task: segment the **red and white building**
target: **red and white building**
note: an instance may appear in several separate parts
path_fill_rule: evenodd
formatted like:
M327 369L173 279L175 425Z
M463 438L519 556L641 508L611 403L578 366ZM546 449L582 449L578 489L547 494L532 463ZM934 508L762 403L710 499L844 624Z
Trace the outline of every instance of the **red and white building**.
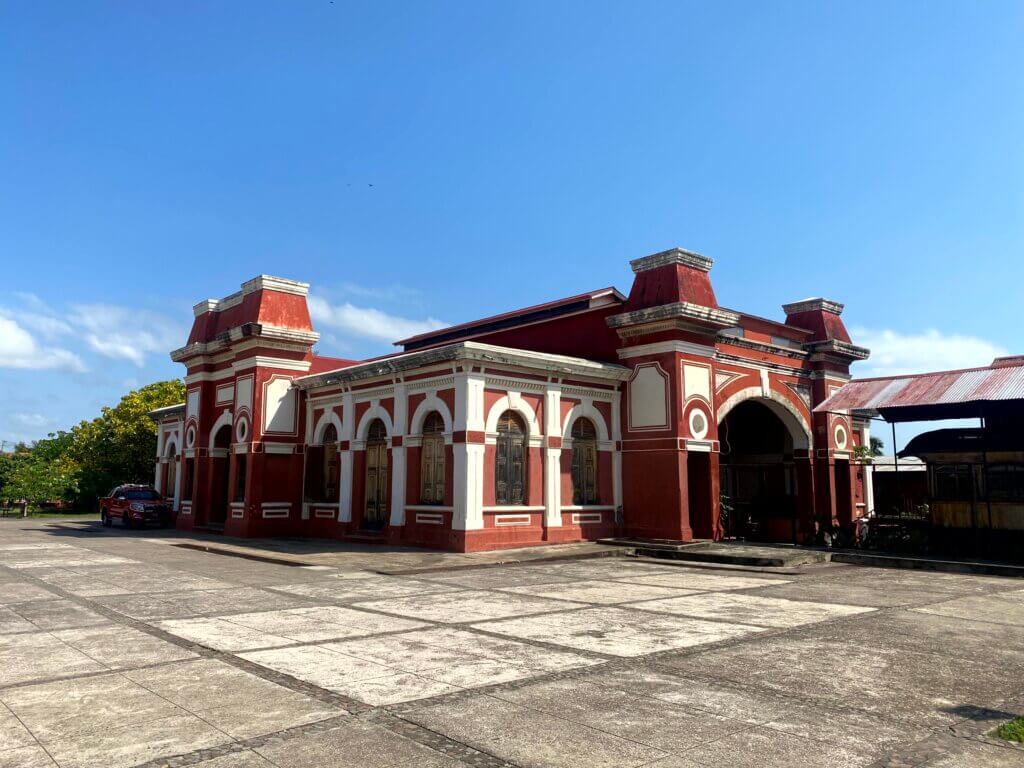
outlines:
M812 411L849 378L849 365L869 352L852 344L840 316L843 305L821 298L786 304L781 322L719 307L710 279L711 259L679 248L632 261L634 281L628 297L609 287L400 340L400 353L364 362L317 356L304 283L261 275L224 299L199 302L188 342L170 356L186 366L187 402L154 412L159 428L156 484L173 503L181 529L212 529L239 536L305 536L364 539L465 551L576 541L613 535L675 539L718 538L729 532L776 540L806 540L822 524L850 525L863 510L867 475L855 457L855 447L868 442L868 425L841 414Z

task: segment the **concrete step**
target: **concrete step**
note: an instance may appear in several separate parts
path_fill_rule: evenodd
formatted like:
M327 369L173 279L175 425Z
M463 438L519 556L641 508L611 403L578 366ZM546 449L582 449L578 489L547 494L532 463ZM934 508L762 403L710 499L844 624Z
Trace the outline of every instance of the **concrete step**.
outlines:
M838 563L878 567L911 569L1020 578L1024 578L1024 564L1017 564L1001 562L936 558L897 554L890 554L862 551L839 550L831 553L831 562Z
M715 542L703 540L686 542L670 540L617 538L600 540L600 543L611 544L630 548L639 556L659 559L759 567L792 567L806 564L827 562L830 553L783 546L760 545L737 542Z
M347 534L341 537L343 541L361 543L373 543L382 544L387 542L387 538L384 532L367 531L365 532L355 532Z

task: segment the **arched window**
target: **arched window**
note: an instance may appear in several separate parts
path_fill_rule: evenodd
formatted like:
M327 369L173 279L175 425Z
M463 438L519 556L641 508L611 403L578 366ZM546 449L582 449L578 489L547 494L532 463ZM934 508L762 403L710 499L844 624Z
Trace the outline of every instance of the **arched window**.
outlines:
M513 411L506 411L498 420L495 462L495 486L496 504L501 505L526 505L527 449L527 431L521 418Z
M388 455L387 450L387 433L385 425L380 419L376 419L369 427L366 445L366 465L365 502L362 526L370 530L378 530L386 526L387 514Z
M421 488L420 501L424 504L443 504L445 492L445 465L444 426L443 417L436 411L429 414L424 421L422 431L421 458Z
M322 500L328 502L337 502L339 497L339 471L338 436L336 427L332 424L328 424L324 431L322 439L323 445L323 468L322 475L323 479Z
M168 460L166 467L166 477L163 489L163 495L169 498L173 498L176 493L177 471L178 467L177 460L177 447L171 442L166 450L166 457Z
M571 434L572 438L572 464L573 504L578 505L591 505L597 503L597 453L596 430L592 421L586 418L579 418L574 422Z

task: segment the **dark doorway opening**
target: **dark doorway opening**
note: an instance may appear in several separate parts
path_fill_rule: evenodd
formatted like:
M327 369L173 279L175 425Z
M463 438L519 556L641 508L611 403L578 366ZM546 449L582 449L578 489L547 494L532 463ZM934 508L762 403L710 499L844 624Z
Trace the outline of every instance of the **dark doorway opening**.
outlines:
M775 411L763 402L753 399L738 404L726 415L719 428L722 502L728 509L725 535L763 541L797 541L797 480L793 457L794 443L790 430Z
M687 455L687 477L689 518L694 537L700 539L715 539L717 523L712 496L711 483L711 454L691 451Z
M230 452L231 430L230 425L224 425L215 433L211 454L211 483L210 506L207 518L209 524L223 526L227 516L227 510L230 497Z

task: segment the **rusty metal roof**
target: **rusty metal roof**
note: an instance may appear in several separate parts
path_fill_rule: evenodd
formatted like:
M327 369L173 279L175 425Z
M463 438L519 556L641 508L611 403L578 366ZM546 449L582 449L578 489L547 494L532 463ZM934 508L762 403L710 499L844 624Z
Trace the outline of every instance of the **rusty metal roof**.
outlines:
M815 408L815 412L855 411L884 411L888 409L915 408L995 401L1024 400L1024 355L996 359L989 367L857 380L852 380Z

